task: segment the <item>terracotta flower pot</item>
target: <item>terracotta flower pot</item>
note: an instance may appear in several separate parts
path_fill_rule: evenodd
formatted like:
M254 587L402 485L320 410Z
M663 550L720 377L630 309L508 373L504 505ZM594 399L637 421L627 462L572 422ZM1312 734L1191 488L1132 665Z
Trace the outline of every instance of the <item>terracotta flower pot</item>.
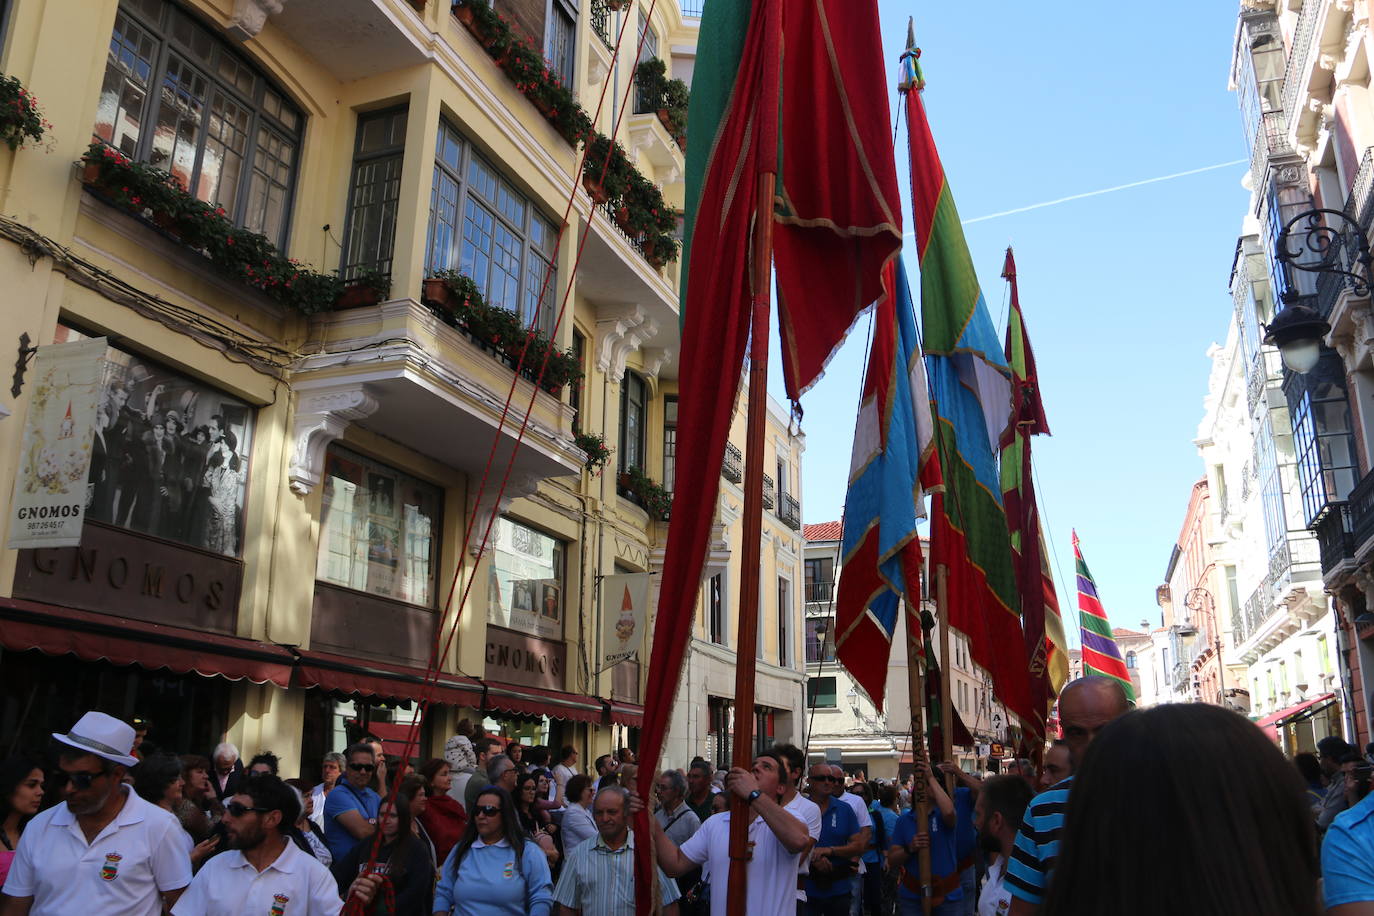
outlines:
M99 163L87 161L84 166L81 176L81 182L90 185L99 185L101 172Z
M657 116L664 128L672 134L673 128L672 119L669 112L666 108L659 108L657 111Z
M583 176L583 185L586 190L594 202L599 205L607 202L609 198L603 187L589 176Z
M456 298L445 280L441 278L425 278L422 283L422 300L427 303L438 306L451 314L456 304Z
M365 284L354 284L344 288L344 289L334 304L334 310L343 310L376 305L380 300L380 293L374 288Z
M475 14L471 6L464 3L456 5L452 9L452 13L459 21L463 25L475 34Z

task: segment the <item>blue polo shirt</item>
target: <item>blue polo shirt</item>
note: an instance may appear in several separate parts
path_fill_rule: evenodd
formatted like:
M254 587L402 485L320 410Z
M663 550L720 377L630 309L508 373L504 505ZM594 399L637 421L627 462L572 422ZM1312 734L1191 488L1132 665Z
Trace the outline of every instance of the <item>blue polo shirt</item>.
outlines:
M955 849L957 862L961 862L973 856L978 844L978 836L974 824L974 814L975 800L971 790L966 786L956 788L952 800L956 811L957 819L955 831Z
M1064 818L1073 777L1069 777L1036 796L1030 802L1017 833L1013 850L1007 865L1004 886L1013 896L1038 906L1043 903L1057 856Z
M358 841L355 837L337 822L338 815L350 811L357 811L365 820L377 818L381 798L372 788L355 789L345 778L340 779L339 784L326 797L324 816L325 843L336 861L342 859Z
M850 806L839 799L832 798L821 816L821 830L815 846L830 847L847 845L859 829L857 818ZM851 896L853 878L847 878L823 884L808 878L806 884L807 899L825 899Z
M1328 909L1348 903L1374 901L1374 792L1359 803L1336 816L1324 837L1321 849L1321 859L1325 905Z
M932 806L927 827L930 838L931 878L937 879L955 874L957 868L956 845L956 830L946 826L938 808ZM908 847L917 834L915 810L909 810L898 818L890 841L891 845ZM920 880L918 856L908 856L904 869L918 885ZM909 889L905 883L898 882L898 894L901 899L918 901L922 899L920 894ZM962 900L962 888L956 884L944 898L946 902Z

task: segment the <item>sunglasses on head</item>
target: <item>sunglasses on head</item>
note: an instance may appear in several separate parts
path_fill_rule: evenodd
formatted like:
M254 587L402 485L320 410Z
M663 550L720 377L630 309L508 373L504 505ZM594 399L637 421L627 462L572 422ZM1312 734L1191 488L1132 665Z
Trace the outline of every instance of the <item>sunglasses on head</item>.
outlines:
M348 763L349 769L359 772L374 772L376 768L375 764L361 763Z
M491 805L476 805L474 809L475 814L491 817L498 816L501 812L500 807Z
M246 806L236 801L232 801L225 805L225 809L227 813L237 818L245 816L248 812L265 813L273 809L258 807L254 807Z

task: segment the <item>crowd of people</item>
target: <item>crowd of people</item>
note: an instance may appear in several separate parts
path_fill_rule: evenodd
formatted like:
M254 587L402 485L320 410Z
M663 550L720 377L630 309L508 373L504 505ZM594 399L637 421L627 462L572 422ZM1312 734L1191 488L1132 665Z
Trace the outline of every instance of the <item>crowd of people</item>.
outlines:
M639 766L629 748L582 768L575 746L555 750L491 736L465 721L438 757L402 774L374 738L324 756L317 785L278 777L278 759L266 750L244 761L233 744L221 744L207 757L161 754L142 741L147 728L92 711L54 739L48 760L18 756L0 763L0 916L101 913L313 916L339 913L350 898L358 914L485 916L628 916L635 912L634 855L637 840L651 843L658 869L651 894L664 914L726 916L731 821L741 809L749 815L746 912L750 916L915 916L929 904L935 916L1214 914L1369 916L1374 913L1374 806L1370 757L1333 736L1291 762L1245 717L1205 703L1132 709L1117 681L1085 677L1068 685L1058 698L1062 736L1038 762L1013 761L1003 774L976 777L946 763L918 766L906 782L870 780L780 743L756 755L749 769L716 770L705 758L657 773L641 795ZM630 828L651 797L648 838Z

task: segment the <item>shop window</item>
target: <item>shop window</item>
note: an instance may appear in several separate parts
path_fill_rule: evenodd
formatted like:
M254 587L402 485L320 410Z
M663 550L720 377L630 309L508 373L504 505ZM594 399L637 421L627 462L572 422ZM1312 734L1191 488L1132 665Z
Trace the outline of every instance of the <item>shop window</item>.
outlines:
M493 531L489 578L488 623L531 635L553 639L562 639L565 547L563 542L511 518L504 516L498 519Z
M402 108L361 115L358 120L341 273L345 278L355 277L365 270L387 275L391 273L408 111Z
M675 470L676 434L678 399L675 395L664 398L663 462L663 485L670 492L674 490Z
M119 4L98 103L94 135L132 158L167 171L198 199L224 208L235 224L263 234L280 247L284 246L305 117L268 79L265 74L218 36L183 11L164 0L139 0Z
M407 474L336 445L330 445L326 456L317 575L318 580L421 606L434 605L441 489Z
M717 769L729 769L732 765L732 739L734 731L733 714L733 704L730 699L718 697L708 697L708 724L706 757L713 762Z
M710 577L708 581L708 618L709 640L713 643L720 645L726 645L726 615L725 608L723 574L717 574Z
M550 334L560 290L553 262L557 236L556 224L539 213L531 201L475 151L457 129L441 119L436 145L425 259L427 274L455 268L474 280L489 303L520 314L523 323Z
M254 411L249 404L157 363L111 346L108 350L98 398L86 492L86 518L232 557L241 556L249 463L253 445ZM59 325L54 344L87 339L88 335L69 326ZM34 398L53 396L39 387Z
M645 440L647 385L642 377L633 371L626 370L621 386L619 441L619 470L624 473L633 467L645 471Z
M835 649L833 640L830 636L831 619L823 617L810 617L805 620L806 648L806 663L835 662Z
M807 708L837 708L836 678L832 676L807 678Z

